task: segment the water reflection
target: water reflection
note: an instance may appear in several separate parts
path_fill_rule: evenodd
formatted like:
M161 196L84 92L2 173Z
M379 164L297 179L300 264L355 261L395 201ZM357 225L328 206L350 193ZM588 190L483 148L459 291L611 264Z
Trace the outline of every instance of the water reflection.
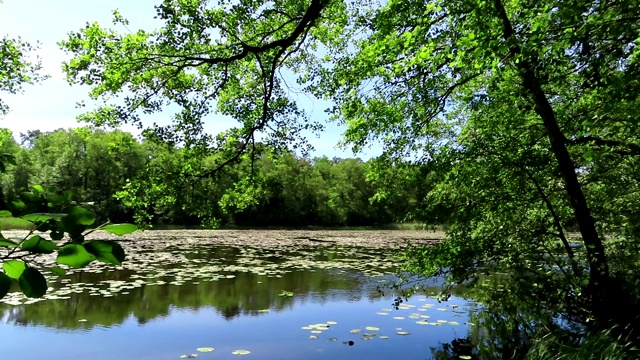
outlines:
M406 301L393 303L397 294L387 291L383 295L377 288L393 281L397 263L387 250L334 246L323 248L251 248L220 246L183 247L172 245L165 248L136 253L130 265L116 270L100 268L87 272L77 272L51 282L50 300L26 304L24 299L16 298L7 300L21 305L1 304L0 310L4 325L0 327L0 339L4 339L3 356L33 359L177 359L180 355L194 353L198 347L214 347L215 352L200 354L199 359L232 357L231 352L237 349L249 349L254 359L350 359L354 358L379 359L402 357L407 360L428 358L433 346L470 335L467 327L469 306L465 299L454 297L450 303L439 303L433 298L415 296ZM309 331L302 328L329 321L332 325ZM38 339L39 346L31 346L34 337Z

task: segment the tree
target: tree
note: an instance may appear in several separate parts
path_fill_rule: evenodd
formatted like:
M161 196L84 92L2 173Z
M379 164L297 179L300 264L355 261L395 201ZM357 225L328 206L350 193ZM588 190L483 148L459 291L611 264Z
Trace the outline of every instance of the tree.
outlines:
M522 274L532 271L541 284L537 291L557 290L556 298L582 302L604 327L611 321L627 321L611 311L617 292L603 239L619 237L637 245L637 206L624 188L637 192L638 122L633 116L638 110L640 50L637 45L640 24L637 1L605 2L563 1L424 1L394 0L384 4L328 0L210 4L206 1L168 0L156 8L164 27L157 32L122 35L93 23L60 44L75 56L65 67L70 82L92 85L92 96L97 99L127 93L122 104L107 104L83 117L95 123L140 122L135 110L154 112L170 101L183 106L172 128L154 131L164 140L181 143L195 155L215 150L220 154L216 165L207 170L181 172L188 177L206 177L254 149L256 132L268 130L275 144L295 140L299 129L311 126L291 97L277 70L297 70L305 90L334 101L333 118L347 124L346 141L358 149L375 139L383 140L387 159L428 164L427 180L433 181L424 201L424 214L452 225L447 243L414 252L410 259L417 270L428 274L446 273L450 281L458 283L477 278L478 271L506 267ZM202 120L214 107L221 113L238 119L242 126L215 139L202 133ZM546 269L549 257L565 275L562 287ZM577 229L584 252L572 249L567 233ZM615 206L598 206L604 199L612 200ZM613 168L606 163L612 159L621 166ZM127 22L116 12L116 22Z
M449 220L456 226L450 233L452 240L419 259L418 268L431 271L451 265L452 280L459 282L472 277L478 266L489 264L523 264L529 260L521 254L544 253L554 237L561 242L571 263L576 260L567 238L568 231L574 224L586 251L585 262L589 275L584 294L591 299L590 308L605 324L613 315L611 309L615 299L603 238L611 234L599 233L591 205L586 201L592 194L588 179L604 180L593 165L593 153L635 163L636 142L623 135L637 131L637 123L627 112L638 105L638 9L635 2L606 3L562 2L551 1L524 3L497 0L489 2L428 2L419 8L412 1L393 1L356 19L356 32L365 27L371 34L364 39L352 37L355 50L337 59L319 90L329 93L338 103L334 115L348 124L347 139L357 147L374 138L384 138L388 154L397 157L418 152L427 161L453 166L440 174L442 180L428 198L431 203L450 204ZM574 264L572 276L581 277L581 266ZM617 199L626 194L618 192L608 194ZM604 227L603 214L596 214Z
M21 93L23 84L31 84L46 79L47 76L39 74L41 67L40 61L32 62L27 60L27 53L34 50L34 47L28 43L21 40L20 38L16 39L11 39L5 36L0 41L0 92L7 92L11 94ZM5 115L10 110L0 97L0 116Z
M19 217L33 224L33 229L25 236L19 239L7 238L0 233L0 258L3 270L0 274L0 298L5 296L9 291L12 283L17 283L21 291L28 297L41 297L47 292L47 282L40 269L38 255L57 253L56 262L74 268L81 268L96 260L107 263L119 265L124 259L125 255L121 246L115 242L99 240L85 241L84 237L89 226L93 225L95 218L88 210L75 205L68 193L62 194L52 189L45 189L39 185L34 185L29 189L22 189L18 195L15 182L10 198L5 198L4 188L0 187L0 217ZM28 43L4 37L0 42L0 91L13 94L21 92L23 83L33 83L47 78L38 74L40 62L33 63L26 61L26 52L33 49ZM15 155L20 151L10 131L3 130L0 134L1 145L3 152L0 153L0 174L6 173L9 166L19 167ZM134 231L136 227L129 224L106 224L100 228L119 236ZM0 99L0 115L6 114L10 108ZM52 272L59 275L65 272L62 268L55 266L48 269Z

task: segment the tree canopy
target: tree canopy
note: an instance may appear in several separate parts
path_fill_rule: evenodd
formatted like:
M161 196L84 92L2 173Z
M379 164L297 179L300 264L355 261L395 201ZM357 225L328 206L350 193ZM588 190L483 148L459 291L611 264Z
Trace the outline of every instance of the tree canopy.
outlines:
M73 33L59 44L74 57L64 65L69 83L88 85L99 106L81 117L97 125L141 122L140 114L157 112L170 103L180 106L170 127L148 127L147 133L185 150L180 170L169 174L150 168L148 179L156 185L136 188L138 198L150 190L175 199L183 184L205 178L219 181L222 167L246 157L255 161L259 134L269 144L278 147L300 143L301 131L318 127L295 102L294 80L306 93L335 102L329 111L335 120L346 124L345 142L359 149L377 139L386 147L380 162L390 166L402 160L425 165L421 179L430 185L421 200L419 216L451 225L447 241L433 248L418 249L408 258L414 269L428 274L444 273L453 284L477 279L479 270L510 269L522 275L541 295L551 293L559 311L567 310L567 303L579 303L603 325L619 320L612 306L619 298L619 284L615 281L629 271L612 263L612 257L629 255L638 243L638 126L640 7L637 1L531 1L491 0L348 2L333 0L231 1L166 0L155 8L163 27L151 32L119 32L93 23ZM204 133L203 123L216 112L237 119L239 126L219 136ZM197 167L192 160L212 156L210 167ZM243 205L247 197L229 197L229 204ZM115 25L127 24L125 17L114 11ZM237 186L255 186L250 173ZM551 267L563 274L563 286L558 286L557 273Z

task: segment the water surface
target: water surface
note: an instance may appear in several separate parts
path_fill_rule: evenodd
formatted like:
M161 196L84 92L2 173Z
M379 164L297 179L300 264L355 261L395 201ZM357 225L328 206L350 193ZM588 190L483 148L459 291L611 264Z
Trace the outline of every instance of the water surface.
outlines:
M95 266L87 271L70 273L64 278L49 277L51 289L44 301L25 300L16 293L6 298L0 308L1 317L0 336L4 358L39 359L178 359L184 355L197 354L199 359L378 359L401 358L405 360L431 358L431 348L469 335L468 314L474 305L456 296L444 304L424 295L416 295L399 303L388 284L394 283L398 262L392 258L393 249L340 246L283 246L253 247L184 243L178 239L159 246L139 247L123 267L114 268ZM233 350L250 350L249 355L233 355ZM198 352L203 347L215 348L213 352Z

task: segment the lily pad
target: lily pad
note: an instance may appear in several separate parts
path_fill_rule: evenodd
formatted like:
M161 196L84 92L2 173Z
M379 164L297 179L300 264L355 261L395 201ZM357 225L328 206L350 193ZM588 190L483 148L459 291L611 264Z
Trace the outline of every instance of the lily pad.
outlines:
M369 331L378 331L381 330L377 327L371 326L367 326L365 329Z
M246 355L251 354L251 352L247 350L241 349L239 350L234 350L232 353L232 354L237 355Z
M211 352L214 351L214 348L210 347L201 347L196 349L199 352L203 352L203 353L207 352Z

